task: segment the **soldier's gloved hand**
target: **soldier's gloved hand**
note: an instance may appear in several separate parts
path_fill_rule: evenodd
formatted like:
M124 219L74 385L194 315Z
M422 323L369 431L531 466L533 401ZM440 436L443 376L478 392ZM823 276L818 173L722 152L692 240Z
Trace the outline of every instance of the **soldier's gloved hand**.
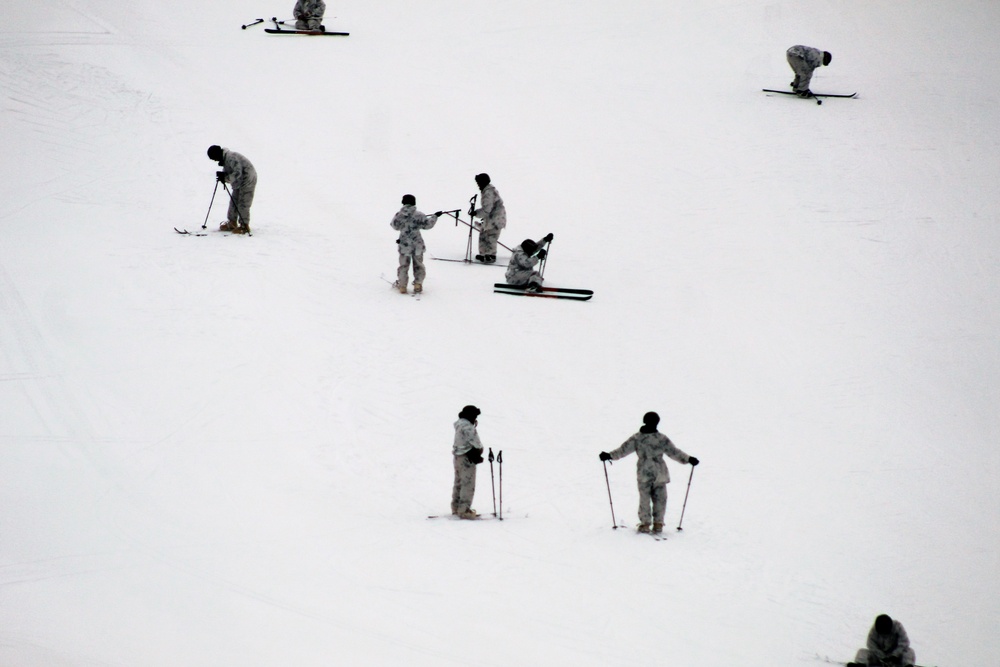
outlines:
M599 455L599 459L602 461L607 461L611 460L611 455L607 452L602 451Z
M439 217L444 214L443 213L442 211L438 211L434 213L435 218L436 217Z
M542 240L544 242L551 242L554 238L552 233L547 234Z
M690 465L695 466L696 466L701 462L696 457L690 456L688 461Z
M544 248L539 250L538 249L537 256L539 259L544 259L546 255L546 251Z
M225 172L223 171L217 171L216 175L218 183L219 182L225 182Z

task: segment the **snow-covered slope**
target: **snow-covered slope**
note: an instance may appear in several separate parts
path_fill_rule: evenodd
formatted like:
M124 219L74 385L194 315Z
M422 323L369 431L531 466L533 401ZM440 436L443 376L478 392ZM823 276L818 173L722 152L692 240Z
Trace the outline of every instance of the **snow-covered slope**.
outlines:
M1000 426L998 108L1000 6L992 2L924 2L471 3L452 0L330 3L325 24L350 38L278 38L240 24L290 12L293 3L13 0L0 30L0 449L0 665L737 665L814 664L818 654L849 660L879 612L904 622L922 664L969 666L995 663L1000 605ZM500 268L431 261L420 301L387 289L397 261L390 221L403 193L414 193L422 211L465 207L479 171L489 172L508 205L507 246L554 232L547 282L596 290L588 304L493 295ZM600 452L633 434L647 409L662 414L661 429L702 462L693 478L683 530L662 543L612 527ZM449 507L451 424L467 402L481 407L480 437L503 457L503 522L427 521ZM217 168L204 153L215 142L246 154L259 169L253 238L176 236L171 227L201 228ZM783 50L798 42L830 50L835 60L816 74L813 90L861 94L821 105L759 92L791 80ZM608 467L615 514L625 524L635 520L634 460ZM434 257L462 257L467 234L444 220L424 236ZM690 469L672 462L668 526L676 526ZM475 506L492 511L489 468L482 465ZM225 216L218 199L208 222Z

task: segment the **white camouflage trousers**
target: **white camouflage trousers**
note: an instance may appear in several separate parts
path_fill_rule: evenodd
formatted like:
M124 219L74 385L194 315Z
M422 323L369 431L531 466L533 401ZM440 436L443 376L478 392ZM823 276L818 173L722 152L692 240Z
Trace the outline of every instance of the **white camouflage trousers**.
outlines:
M638 487L639 495L639 503L638 516L641 524L657 523L663 524L667 501L667 489L666 484L640 483Z
M413 271L413 278L414 284L421 284L425 278L426 272L422 254L408 254L400 253L399 258L399 267L397 273L397 286L404 287L408 285L409 269L412 259Z
M464 455L454 457L454 468L455 474L452 495L451 509L453 514L461 514L467 512L471 507L476 485L476 466Z

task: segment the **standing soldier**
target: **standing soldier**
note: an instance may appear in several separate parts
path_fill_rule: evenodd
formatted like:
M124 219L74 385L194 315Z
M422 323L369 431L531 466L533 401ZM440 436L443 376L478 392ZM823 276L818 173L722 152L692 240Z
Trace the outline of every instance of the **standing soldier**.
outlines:
M479 230L479 254L475 255L476 260L487 263L495 263L498 241L501 231L506 227L506 214L503 201L495 187L491 183L490 176L484 172L475 176L475 180L481 192L480 202L481 206L473 211L472 215L483 220L474 224Z
M416 202L414 195L407 194L402 197L402 207L393 218L390 224L393 229L400 232L397 240L399 256L399 266L395 285L401 293L406 294L408 281L410 264L413 264L413 286L415 294L422 292L422 283L426 273L423 258L425 247L420 230L433 228L438 218L442 213L440 211L431 216L427 216L415 208Z
M462 519L477 519L478 513L470 507L474 496L476 481L476 466L483 461L483 447L476 431L477 419L481 412L478 408L472 405L466 405L458 415L458 420L454 423L455 433L453 448L454 468L454 480L451 505L452 514Z
M811 47L800 45L795 45L786 50L786 58L795 75L794 81L790 84L796 94L802 97L812 97L812 93L809 88L813 73L820 65L829 66L833 56L828 52Z
M231 184L232 188L228 213L227 222L220 224L220 231L230 231L234 233L249 233L250 209L253 201L257 179L255 168L247 158L239 153L213 144L207 152L209 158L216 161L223 169L216 174L219 182Z
M527 238L518 246L514 250L505 274L506 284L521 286L526 286L527 291L540 291L543 281L540 273L534 269L535 265L546 256L546 250L541 247L552 240L553 236L551 232L537 242Z
M685 453L677 448L668 437L658 432L657 427L660 417L654 412L647 412L643 418L643 425L640 430L612 452L600 452L600 461L617 460L633 452L637 453L637 480L640 499L638 514L640 522L638 528L638 532L649 533L652 520L652 533L662 533L667 498L666 484L670 481L668 469L663 459L663 454L680 463L689 463L693 466L699 465L698 459Z
M323 29L322 22L326 7L324 0L297 0L293 11L293 15L296 20L296 29L300 30L319 31Z

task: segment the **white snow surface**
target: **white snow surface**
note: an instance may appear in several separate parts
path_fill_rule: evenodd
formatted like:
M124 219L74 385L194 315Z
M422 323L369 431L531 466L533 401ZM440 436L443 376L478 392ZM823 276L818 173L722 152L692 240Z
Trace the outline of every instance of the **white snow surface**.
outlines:
M240 25L259 17L289 18L293 1L8 0L0 31L0 666L645 665L772 667L851 659L878 612L901 619L924 666L1000 665L1000 417L1000 186L1000 2L982 1L539 2L535 0L330 2L325 24L351 37L275 37ZM508 206L507 246L554 232L546 281L597 292L588 304L492 294L502 268L430 261L421 300L389 290L397 258L390 220L407 192L424 212L465 207L481 171L489 172ZM614 530L599 453L625 441L649 409L662 414L661 430L703 463L696 470L672 462L666 543L637 534L634 456L607 467L620 530ZM427 520L450 509L452 421L469 403L479 406L483 444L503 453L503 521ZM251 237L176 235L172 227L201 230L218 168L204 153L215 142L247 155L260 172ZM801 42L834 53L811 87L860 97L815 103L759 91L789 85L784 49ZM430 256L463 257L467 233L445 219L425 235ZM489 465L480 465L475 508L492 513ZM225 219L221 189L208 223ZM675 530L689 479L684 531Z

